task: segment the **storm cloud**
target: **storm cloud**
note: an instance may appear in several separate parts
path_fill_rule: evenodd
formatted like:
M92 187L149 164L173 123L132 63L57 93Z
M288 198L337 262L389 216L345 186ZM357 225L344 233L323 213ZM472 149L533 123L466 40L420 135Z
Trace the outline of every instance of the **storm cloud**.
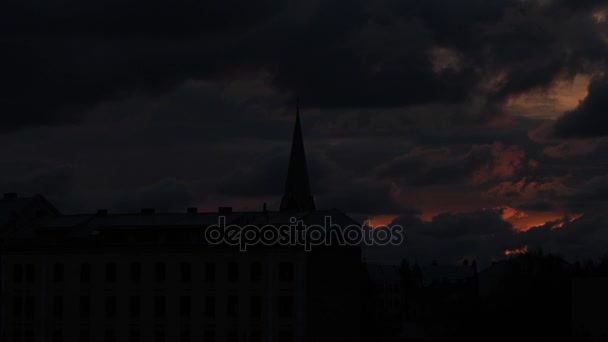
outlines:
M277 209L285 179L297 97L300 101L300 112L313 193L319 208L335 207L361 220L396 220L409 228L411 255L431 258L431 252L453 261L473 253L487 260L504 256L504 250L535 244L578 255L586 242L599 254L604 232L593 228L606 222L600 215L605 206L608 147L606 124L607 101L608 9L604 1L429 0L329 1L278 0L209 2L152 0L34 1L11 0L0 3L0 74L0 138L2 189L25 195L42 192L65 213L92 212L99 207L122 212L150 206L167 211L196 206L209 211L225 204L239 210L259 210L265 202Z

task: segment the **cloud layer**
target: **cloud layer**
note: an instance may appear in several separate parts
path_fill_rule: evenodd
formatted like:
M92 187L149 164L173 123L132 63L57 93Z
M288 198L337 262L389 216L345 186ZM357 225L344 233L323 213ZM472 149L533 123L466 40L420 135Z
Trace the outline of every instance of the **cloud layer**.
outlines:
M493 257L526 243L558 247L568 253L584 255L564 240L583 241L600 253L601 230L602 219L592 221L605 207L608 194L606 183L608 150L605 114L607 110L608 7L600 0L453 1L443 0L322 1L268 0L253 2L230 0L215 4L193 1L63 1L51 3L11 0L0 3L0 43L5 49L0 58L0 113L1 189L24 194L43 193L65 212L91 212L100 207L123 212L153 206L161 210L183 210L192 205L209 211L228 204L243 210L278 207L286 170L296 97L301 99L303 128L313 191L319 207L337 207L358 219L399 217L412 225L412 237L421 241L419 252L443 250L451 260L469 253ZM581 215L584 219L565 222L559 230L536 228Z

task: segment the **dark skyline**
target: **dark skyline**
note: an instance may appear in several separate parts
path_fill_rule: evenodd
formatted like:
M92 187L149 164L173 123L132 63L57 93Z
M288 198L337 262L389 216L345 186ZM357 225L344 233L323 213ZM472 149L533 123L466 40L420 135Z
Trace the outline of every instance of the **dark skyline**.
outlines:
M58 2L6 1L0 4L0 72L1 152L0 189L26 196L40 192L65 213L95 212L99 207L122 213L152 206L159 211L185 211L188 206L211 211L229 205L238 210L261 210L265 201L270 208L279 209L288 163L297 96L300 100L301 118L311 188L317 208L337 207L358 220L371 219L375 224L395 222L405 227L407 253L451 262L467 256L487 260L505 256L505 251L537 246L575 258L603 255L608 241L606 205L608 198L607 96L608 12L604 1L412 1L265 1L252 3L235 0L215 4L190 1L65 1Z

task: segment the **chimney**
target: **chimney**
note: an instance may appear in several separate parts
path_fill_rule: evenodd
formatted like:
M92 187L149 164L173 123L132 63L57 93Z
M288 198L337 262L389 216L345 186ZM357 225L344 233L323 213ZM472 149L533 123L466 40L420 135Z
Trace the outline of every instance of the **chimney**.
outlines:
M141 210L141 214L153 214L155 213L155 209L153 208L142 208Z
M231 213L232 211L232 207L219 207L218 210L218 212L223 213Z
M4 199L9 200L13 200L17 198L17 194L15 193L4 193Z
M98 209L97 211L97 215L102 216L106 216L108 214L108 210L106 209Z
M195 207L191 207L187 209L187 212L190 214L194 214L198 212L198 209Z

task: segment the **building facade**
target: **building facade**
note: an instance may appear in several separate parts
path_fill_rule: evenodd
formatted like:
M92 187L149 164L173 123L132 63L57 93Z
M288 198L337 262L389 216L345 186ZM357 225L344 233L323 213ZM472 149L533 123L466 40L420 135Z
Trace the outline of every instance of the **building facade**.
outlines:
M315 247L309 252L300 245L253 245L243 252L235 245L209 242L207 231L223 219L228 226L282 227L292 224L294 218L306 225L321 225L328 217L338 226L357 224L337 209L317 210L309 188L299 115L296 122L286 185L281 208L277 211L235 212L230 208L218 208L217 212L198 212L193 207L181 213L156 213L152 208L133 214L113 214L101 209L97 213L78 215L63 215L42 197L20 198L11 195L1 201L2 219L0 262L0 334L2 341L31 342L194 341L224 342L358 341L361 323L361 296L360 279L363 273L359 246L341 246L336 244Z

